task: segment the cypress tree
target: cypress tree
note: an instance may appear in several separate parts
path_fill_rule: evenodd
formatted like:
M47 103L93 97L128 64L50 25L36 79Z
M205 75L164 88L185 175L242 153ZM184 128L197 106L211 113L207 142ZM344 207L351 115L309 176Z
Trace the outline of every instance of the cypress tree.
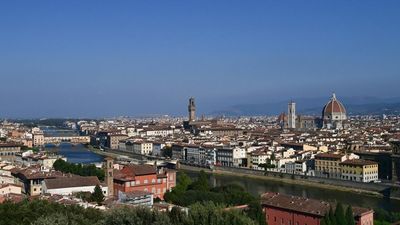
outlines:
M347 208L345 217L346 219L347 225L355 225L355 222L353 214L352 207L349 205Z
M347 225L344 211L343 206L340 202L338 203L337 203L335 212L336 224L339 225Z
M91 196L91 200L96 202L96 203L100 205L104 200L104 195L102 191L102 190L99 185L96 185L94 189L94 191Z
M328 216L329 220L328 220L330 225L337 225L337 223L334 212L333 211L332 207L331 206L329 212Z

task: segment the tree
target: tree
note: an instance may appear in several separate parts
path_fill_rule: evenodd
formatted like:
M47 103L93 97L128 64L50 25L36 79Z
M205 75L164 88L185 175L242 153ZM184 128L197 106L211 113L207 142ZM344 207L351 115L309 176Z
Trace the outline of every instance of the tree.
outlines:
M86 165L69 163L61 159L59 159L54 162L53 167L55 170L60 171L64 173L70 173L82 176L97 176L99 180L104 180L105 176L104 170L98 168L93 164Z
M345 217L346 219L346 223L347 221L346 225L355 225L355 223L352 207L350 205L347 208Z
M189 176L185 175L187 174L183 172L181 173L179 173L177 178L178 182L176 186L171 190L173 191L167 191L164 195L164 197L165 201L176 204L178 204L178 202L181 202L181 198L185 195L185 193L190 185L192 184L192 181Z
M79 224L75 221L71 221L65 214L60 213L56 213L56 214L45 215L41 217L39 217L36 221L31 224L33 225L77 225Z
M189 212L188 218L189 224L204 225L223 225L227 224L234 225L256 225L257 223L249 218L243 212L234 209L226 210L224 206L220 205L217 205L212 202L208 202L203 204L197 203L191 206Z
M162 155L163 157L167 157L172 158L172 147L166 147L168 146L164 147L162 151Z
M247 213L248 216L260 225L267 225L265 215L262 209L261 204L259 200L254 200L248 205L249 207L249 209Z
M345 225L347 224L346 221L345 215L343 207L343 205L339 202L338 204L337 202L335 213L336 224L339 225Z
M334 212L333 211L332 207L331 206L329 212L328 216L329 220L328 220L330 225L337 225L337 223Z
M91 196L91 200L95 202L99 205L104 201L104 195L102 191L102 190L99 185L96 185L94 189L94 191Z
M121 225L125 224L136 225L145 225L149 224L160 225L172 225L169 218L167 214L162 212L152 211L148 208L140 207L130 208L132 207L119 207L109 211L106 216L104 220L99 224L106 225ZM176 225L180 223L175 223Z
M169 213L169 217L172 223L175 224L182 224L183 222L187 222L187 215L178 207L173 207Z
M272 161L276 159L275 153L273 151L270 158L271 162Z
M202 170L201 170L199 174L199 176L195 182L194 182L190 185L190 189L195 190L204 191L208 191L210 190L209 179L206 173Z

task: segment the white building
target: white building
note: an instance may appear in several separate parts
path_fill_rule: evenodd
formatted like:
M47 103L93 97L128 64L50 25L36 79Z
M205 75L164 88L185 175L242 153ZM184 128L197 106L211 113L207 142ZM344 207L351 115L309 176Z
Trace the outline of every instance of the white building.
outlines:
M151 207L153 204L153 193L149 192L140 191L136 190L137 191L129 192L123 192L119 191L118 194L118 203L125 204L127 204L135 206L146 206Z
M286 173L295 174L303 175L306 174L307 170L307 165L305 160L298 160L294 162L289 162L285 164Z
M141 140L135 140L133 141L128 141L126 144L126 150L129 152L131 152L142 155L148 155L152 153L153 149L153 143L149 141Z
M253 169L262 170L265 168L259 166L262 164L266 164L270 158L270 154L271 155L267 150L268 149L261 148L263 149L256 150L250 153L250 157Z

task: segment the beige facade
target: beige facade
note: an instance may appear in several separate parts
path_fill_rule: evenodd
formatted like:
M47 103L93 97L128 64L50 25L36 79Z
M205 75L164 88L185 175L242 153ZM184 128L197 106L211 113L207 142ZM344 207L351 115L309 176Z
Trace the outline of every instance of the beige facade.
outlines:
M43 133L39 133L37 134L33 134L33 146L38 147L43 146L45 144L44 135Z
M347 160L341 163L340 162L341 168L342 175L341 173L341 175L343 180L347 180L361 182L373 182L378 180L378 165L376 162L358 159L354 159L356 160Z
M118 149L119 147L119 142L128 138L128 136L127 135L119 134L113 134L108 136L108 143L107 143L109 148L112 149Z
M13 184L3 184L5 185L0 185L0 195L13 194L21 194L22 190L21 186Z
M17 145L19 144L7 143L0 143L0 160L5 160L13 162L15 160L15 156L16 154L21 152L21 146Z
M341 168L340 163L344 161L347 157L345 155L337 154L322 153L315 156L315 172L317 176L340 179L341 177Z

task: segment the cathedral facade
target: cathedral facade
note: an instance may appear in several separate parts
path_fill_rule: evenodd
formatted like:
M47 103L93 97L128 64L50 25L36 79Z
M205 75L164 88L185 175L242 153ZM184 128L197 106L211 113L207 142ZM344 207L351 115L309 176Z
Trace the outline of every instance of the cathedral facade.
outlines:
M296 115L295 103L291 101L288 105L288 114L282 113L278 118L278 122L282 128L294 129L299 130L311 130L319 128L332 129L343 129L345 126L347 118L346 110L343 104L337 99L334 93L331 98L328 102L323 108L321 117L310 116Z

